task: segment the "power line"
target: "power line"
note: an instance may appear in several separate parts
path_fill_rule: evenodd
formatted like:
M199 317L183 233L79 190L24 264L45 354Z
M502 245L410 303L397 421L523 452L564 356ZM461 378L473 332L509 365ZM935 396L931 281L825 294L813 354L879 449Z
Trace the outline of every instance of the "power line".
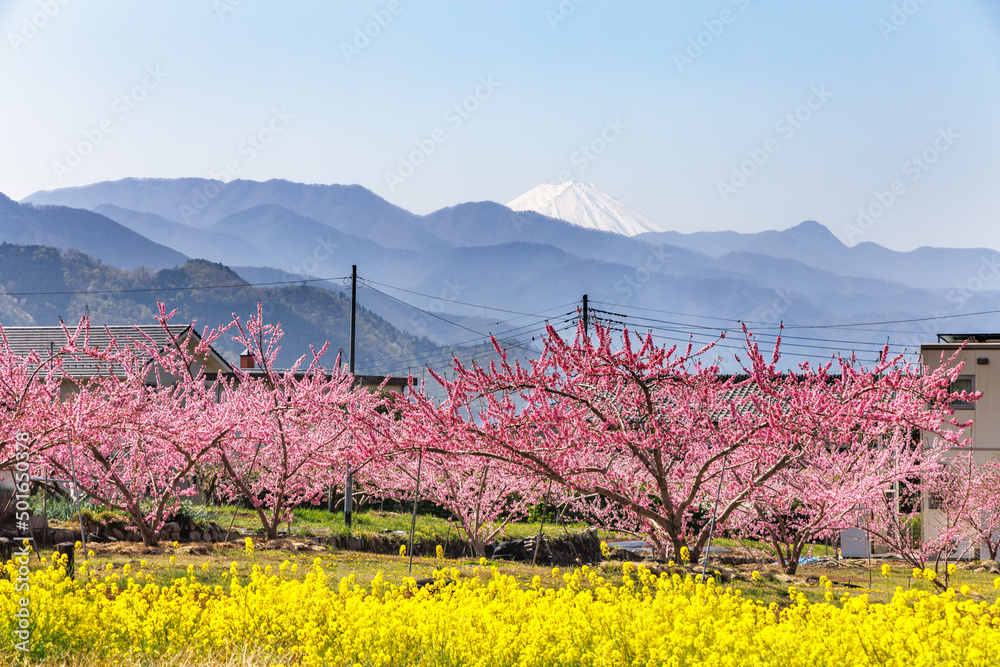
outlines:
M474 344L481 345L487 345L491 336L499 340L522 330L528 330L538 327L549 320L540 320L488 336L481 336L474 339L427 348L412 353L408 353L382 359L382 362L404 363L408 361L414 361L442 356L448 354L453 350Z
M555 314L549 315L545 313L566 307L574 304L570 303L549 308L539 313L520 313L517 311L494 308L464 302L445 299L441 300L464 305L468 305L490 310L515 314L519 316L495 321L494 324L498 326L502 324L509 324L528 317L540 318L541 321L557 317L561 317L565 314ZM454 324L447 320L445 320L450 326L445 329L436 330L432 332L426 332L420 335L426 336L437 333L441 333L450 329ZM393 287L393 289L397 289L430 298L435 298L405 289ZM362 287L367 283L385 285L376 281L362 279ZM394 300L404 304L411 308L419 310L419 308L408 303L394 298ZM373 288L371 288L375 291L392 299L393 297ZM573 311L564 315L570 315L576 313ZM458 315L461 317L476 317L470 316ZM484 338L488 338L488 336L480 336ZM456 343L456 345L460 345L464 343Z
M839 339L830 339L826 338L780 334L783 340L795 341L795 340L816 342L839 343L855 346L865 346L882 348L884 343L873 341L854 341ZM702 329L710 331L719 331L715 328L698 325L692 325L685 323L661 320L639 316L632 316L591 308L592 312L601 313L622 318L672 325L694 329ZM685 330L680 330L639 323L637 326L653 329L671 331L679 333L689 333ZM787 343L788 346L799 347L812 347L818 349L840 349L832 346L822 346ZM778 334L752 332L757 335L774 337ZM899 344L890 344L890 347L905 347Z
M540 317L544 315L537 313L528 313L467 302L435 296L391 285L368 279L367 282L403 292L445 302L452 303L499 312L509 313L518 315ZM551 310L560 309L574 304L575 302L568 303L546 309ZM379 292L387 296L384 292Z
M817 326L794 325L784 327L788 329L815 328L843 328L865 326L875 326L891 324L922 322L937 320L943 318L934 316L936 317L913 318L862 323L842 324L832 324ZM963 317L967 317L1000 313L1000 309L991 310L957 314L948 316L948 318Z
M632 316L592 308L594 312L615 317L597 317L598 321L613 331L623 332L626 327L635 334L644 329L668 341L677 342L690 342L696 345L705 345L713 342L715 347L742 351L746 351L742 346L728 345L716 335L694 331L644 324L631 323ZM783 342L782 349L793 348L811 349L830 352L828 356L795 350L785 354L799 357L804 357L828 361L835 356L849 356L843 348L820 345L812 345L804 343ZM860 347L849 349L851 354L880 354L883 345L879 343L866 343L858 341L842 341L853 346L877 346L879 349L867 349ZM772 342L778 336L764 333L760 337L770 337ZM907 354L903 345L891 345L890 347L902 348L901 352ZM690 325L695 329L710 329L699 325ZM675 336L664 335L661 331L679 335ZM806 340L812 340L808 337L791 337ZM765 339L763 346L768 345ZM825 339L817 339L820 343ZM783 341L787 336L781 336ZM703 341L697 339L708 339Z
M488 338L489 336L464 325L447 319L435 313L425 310L382 291L374 287L369 286L370 289L411 308L418 311L441 320L454 326L468 331L475 334L483 338ZM524 347L520 345L514 344L519 347Z
M945 317L937 316L868 322L840 324L792 325L784 325L783 329L807 329L840 328L847 329L856 327L877 326L892 324L921 322L928 321L993 314L1000 314L1000 309L954 314ZM763 324L772 325L765 328L769 329L779 329L780 327L771 323L713 316L708 316L672 311L660 310L635 306L629 306L632 309L698 318L718 320L731 323ZM899 331L896 333L927 333L918 331ZM606 302L591 301L599 304L611 306L617 306Z
M0 296L29 296L72 295L112 294L127 293L175 292L188 290L221 289L256 287L275 285L291 285L320 282L344 280L350 277L336 277L334 278L320 278L283 281L276 281L256 283L245 283L221 285L151 288L130 288L102 290L79 290L35 292L2 292Z

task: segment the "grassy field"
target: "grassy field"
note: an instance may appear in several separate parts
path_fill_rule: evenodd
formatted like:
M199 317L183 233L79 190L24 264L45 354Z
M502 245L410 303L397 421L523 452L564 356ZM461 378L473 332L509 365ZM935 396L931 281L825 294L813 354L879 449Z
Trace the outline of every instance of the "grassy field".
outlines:
M492 567L512 576L527 587L537 574L545 588L562 585L562 575L573 570L513 562L458 558L414 557L410 568L410 558L398 555L381 555L335 549L297 542L293 538L275 543L285 548L273 549L258 540L252 553L248 553L244 543L209 545L168 545L149 550L140 544L95 544L76 557L78 570L85 560L89 570L102 576L109 572L139 576L163 585L193 572L198 581L211 585L225 585L232 567L245 576L254 566L277 571L286 560L289 576L302 578L317 557L331 574L336 585L340 578L353 576L356 583L366 587L380 570L388 583L402 584L407 577L419 579L432 577L435 570L457 568L467 577ZM731 579L723 585L742 590L744 595L768 603L789 604L788 588L792 585L812 602L823 602L829 589L838 605L840 596L867 593L873 602L887 602L897 586L932 591L934 586L925 580L913 581L910 569L900 561L877 561L869 568L866 563L834 566L823 564L802 566L794 577L785 576L774 564L729 566L710 563L710 571L718 570ZM991 595L996 575L960 570L949 578L948 584L956 590L967 584L975 592ZM608 582L621 583L623 564L616 560L592 565ZM684 568L650 565L666 571L687 574ZM880 572L883 562L890 565L891 573L887 578ZM759 581L753 581L753 571L759 572ZM832 581L832 590L824 585L826 580Z
M221 544L164 544L151 549L135 543L91 544L86 551L78 549L75 576L78 583L89 577L94 585L87 590L98 590L98 600L103 601L105 584L122 597L131 590L132 600L123 607L105 606L105 610L118 608L124 621L106 624L131 631L132 623L146 622L144 617L133 615L133 605L144 606L145 592L136 598L134 583L153 591L184 590L195 581L209 588L198 586L194 590L209 591L209 598L193 599L221 601L232 613L213 617L226 628L226 619L239 617L239 594L229 592L252 589L229 588L234 576L245 586L252 572L263 572L264 578L255 577L255 587L263 582L284 580L313 581L309 599L314 601L317 591L355 591L356 600L378 600L378 592L392 585L404 587L408 579L429 578L443 570L447 577L456 569L474 585L488 586L489 600L496 594L494 571L514 578L517 583L516 591L530 597L532 588L561 589L576 586L579 592L596 589L597 599L609 600L605 582L616 588L626 582L626 591L647 579L636 572L636 567L648 567L656 574L668 573L684 576L691 574L690 569L656 563L642 564L605 561L581 568L585 575L588 567L600 578L576 577L566 579L575 569L468 558L416 557L412 560L400 554L380 555L337 549L308 540L292 537L268 542L253 538ZM910 569L898 561L874 559L870 568L867 561L834 561L801 567L797 577L788 577L771 563L728 566L710 564L720 588L738 591L742 597L761 601L764 605L791 606L790 587L794 586L794 595L819 605L827 611L809 616L829 620L827 614L842 613L848 618L865 598L875 604L888 601L897 587L935 592L933 585L924 579L913 581ZM65 643L54 643L49 657L31 664L77 667L84 665L141 665L145 667L209 665L245 665L302 664L290 654L288 661L269 651L270 635L251 633L256 642L229 653L222 662L192 651L187 639L170 645L172 653L142 652L115 657L113 661L105 661L98 648L100 643L87 642L70 650ZM996 575L975 573L963 569L952 575L948 584L961 592L949 598L970 601L978 610L977 599L992 603L998 595L993 582ZM94 598L82 597L75 603L70 598L63 611L68 616L79 615L79 619L87 619ZM32 557L31 569L47 567L51 562L52 553L44 550ZM574 592L567 614L580 614L579 604L593 600L588 594L578 598ZM350 616L337 615L335 624L347 623L368 607L364 604L352 606ZM167 603L156 618L175 619L176 608ZM499 611L488 605L490 626L495 630ZM383 617L379 615L376 623L358 621L358 627L371 629L382 623ZM401 627L411 627L412 610L402 615ZM164 643L175 620L169 620L162 628ZM463 610L448 627L459 627L465 616ZM443 599L432 593L422 601L437 604ZM682 603L697 590L705 590L688 585ZM393 605L403 604L413 595L404 593ZM558 591L548 590L544 600L557 599ZM884 607L886 613L900 608L898 601ZM260 599L276 605L277 598L265 596ZM521 609L525 599L517 598L517 605L508 609ZM882 564L891 566L887 577L882 574ZM730 598L730 593L719 590L719 599ZM377 613L391 614L393 607L387 607ZM52 636L71 636L48 630ZM355 585L372 590L368 592L355 589ZM624 618L620 612L614 612L613 618ZM50 598L46 604L57 604L58 600ZM612 627L601 622L595 628ZM826 605L848 609L841 612ZM275 628L282 625L272 618ZM323 571L313 567L319 562ZM391 519L380 515L379 521ZM745 608L737 601L735 608ZM188 608L197 609L200 602ZM517 632L528 632L526 626Z
M282 524L281 529L292 535L316 536L387 533L393 531L409 532L411 520L410 513L370 509L354 514L350 529L344 522L343 513L329 513L325 509L297 508L291 524ZM256 532L259 528L259 520L252 510L227 506L207 506L204 510L209 519L225 527L231 525L245 532ZM428 514L418 514L415 531L415 538L438 539L453 539L461 532L458 526L446 519ZM517 539L539 534L539 522L512 522L505 525L499 539ZM555 523L548 520L543 529L545 535L556 535L567 531L576 532L590 528L586 523ZM617 533L598 531L602 536L617 537Z
M234 561L243 572L255 565L277 569L285 559L304 572L317 556L336 578L354 576L358 585L367 585L380 569L388 582L401 583L405 577L426 578L439 568L457 568L469 576L481 565L476 558L456 558L414 557L411 572L409 558L336 549L318 545L304 537L384 535L394 533L404 543L410 528L411 514L370 509L355 514L350 530L344 523L342 513L330 513L323 509L298 508L290 525L281 525L289 537L269 546L256 536L254 554L245 553L242 534L256 534L260 522L251 510L229 506L190 506L186 511L194 513L195 521L213 521L225 528L234 525L230 544L162 544L161 548L150 550L139 544L88 545L94 555L78 554L78 563L88 559L90 569L120 571L127 565L133 573L140 570L161 585L188 574L191 565L199 581L213 585L223 585ZM786 577L775 564L770 546L760 541L717 538L712 544L756 559L753 563L737 566L709 564L733 578L725 584L767 603L789 604L788 589L792 584L812 602L823 602L829 589L823 584L831 580L836 604L842 595L866 592L875 602L887 600L897 586L933 589L929 581L913 582L910 569L897 560L874 559L871 566L853 560L850 567L821 564L800 566L795 577ZM425 545L461 542L464 538L457 526L446 519L429 514L417 514L415 541ZM546 587L560 584L566 568L554 576L552 567L533 567L529 564L502 561L486 563L528 585L536 574ZM976 592L991 593L995 576L960 570L948 582L953 588L969 585ZM539 522L519 522L506 525L499 539L518 539L539 534ZM591 528L587 524L546 522L543 533L552 537ZM621 562L607 561L597 566L608 581L621 581ZM835 549L824 544L811 544L802 555L835 556ZM634 539L632 535L599 530L600 538L606 541ZM880 573L883 562L892 566L889 578ZM750 575L755 569L760 575L755 582Z

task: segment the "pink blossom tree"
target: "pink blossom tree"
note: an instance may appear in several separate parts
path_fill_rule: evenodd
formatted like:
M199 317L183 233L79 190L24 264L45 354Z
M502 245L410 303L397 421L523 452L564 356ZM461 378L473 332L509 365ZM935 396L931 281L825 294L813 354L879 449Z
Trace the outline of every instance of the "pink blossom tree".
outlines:
M75 331L65 330L68 338L62 352L78 359L89 359L99 370L89 379L65 378L75 384L61 402L51 408L50 417L64 433L55 433L55 444L46 453L47 464L64 478L75 478L80 489L95 502L126 512L148 546L155 546L168 509L183 495L197 492L191 478L196 468L226 435L230 426L217 418L214 398L217 381L207 381L201 360L219 334L208 330L195 346L172 331L169 324L176 311L168 313L161 302L156 320L163 327L168 343L164 347L140 330L126 342L113 337L103 349L90 344L90 322L84 317Z
M355 431L363 430L367 417L378 408L382 400L378 394L364 390L352 391L353 378L338 360L330 371L320 365L327 346L317 351L313 349L307 364L305 354L286 370L277 370L274 365L282 335L280 324L266 324L259 303L258 312L244 323L234 315L235 340L250 352L259 371L238 370L235 380L227 381L222 392L222 409L232 430L215 448L214 459L225 473L221 483L224 494L231 498L241 498L255 510L268 539L277 538L279 522L290 519L292 508L299 504L316 502L326 488L345 475L353 459L353 438Z
M699 350L656 347L651 336L635 340L626 331L620 350L613 347L610 333L598 326L595 343L578 331L575 341L565 341L550 328L541 357L528 368L507 363L505 353L496 346L501 360L486 368L455 363L455 380L434 376L448 391L448 407L458 417L467 412L468 441L480 442L478 454L513 463L531 474L549 479L582 496L603 499L591 507L596 517L628 522L626 527L643 531L653 543L678 553L685 547L696 560L713 530L710 522L695 522L695 512L708 510L721 476L725 493L715 518L720 526L790 465L804 465L817 450L859 440L871 443L903 424L942 429L949 415L924 404L943 405L951 375L943 369L924 376L885 357L871 370L860 369L853 360L839 360L841 377L831 378L828 365L785 375L777 371L780 339L768 361L747 333L747 380L721 379L717 365L702 363L712 345Z
M916 475L926 474L944 447L932 452L923 451L905 428L898 433L887 436L877 444L861 441L828 448L818 447L785 469L767 484L754 490L743 507L733 515L732 527L748 537L763 539L770 544L779 564L787 574L794 574L807 544L838 536L841 531L855 526L859 516L868 514L873 505L893 500L898 489ZM737 470L732 473L738 478L742 472Z
M502 534L507 523L526 515L531 504L537 502L541 480L524 472L507 461L474 454L483 449L466 427L467 423L448 408L436 405L434 400L421 392L411 392L409 399L395 400L392 422L394 433L383 441L387 446L383 453L373 459L365 471L365 478L379 495L403 501L412 500L417 493L419 476L419 498L430 501L447 510L458 524L476 556L486 556L485 546Z
M60 351L43 357L35 351L23 356L13 352L6 334L0 326L0 470L10 469L17 461L25 461L24 454L29 454L37 462L38 456L53 442L53 434L58 434L60 426L48 417L59 398L59 377Z
M872 369L862 368L854 357L840 358L818 367L802 364L798 373L780 373L776 370L777 344L772 362L765 365L748 338L755 392L781 399L772 403L753 398L755 410L772 410L771 423L780 424L776 436L799 439L803 445L794 461L762 486L755 487L737 516L742 515L744 528L769 540L785 572L794 573L805 544L849 527L857 511L890 498L898 485L933 470L939 458L961 442L961 428L948 405L952 396L947 389L959 370L946 365L932 373L904 362L902 356L891 357L885 347ZM755 467L733 469L738 486ZM923 447L913 435L921 431L934 436Z
M981 546L985 549L990 559L995 560L1000 546L1000 464L994 458L982 464L976 462L971 451L959 454L948 460L942 460L936 471L925 476L923 487L926 493L936 501L940 521L938 542L942 541L941 533L947 533L947 540L955 547L962 545L973 552Z

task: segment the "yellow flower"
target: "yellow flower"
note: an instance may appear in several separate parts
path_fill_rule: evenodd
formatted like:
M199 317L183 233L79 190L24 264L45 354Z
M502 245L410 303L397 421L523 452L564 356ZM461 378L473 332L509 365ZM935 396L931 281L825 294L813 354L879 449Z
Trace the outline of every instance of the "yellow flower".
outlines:
M888 577L890 576L891 572L891 566L887 564L883 564L881 567L881 572L883 576Z
M406 555L407 548L405 544L400 546L399 551L399 556L401 557L405 557Z
M176 550L179 546L179 542L177 541L173 541L172 543L172 547Z
M600 543L600 548L602 556L607 560L610 556L610 549L605 541L602 540Z
M759 584L761 580L761 575L759 571L754 570L751 574L751 579L754 583Z
M82 547L82 542L78 540L74 542L74 549L77 550L81 549Z
M244 543L244 550L246 554L252 556L254 552L254 544L252 538L246 537Z
M912 570L912 577L915 579L919 579L923 577L923 571L921 568L915 567Z
M480 557L479 561L479 565L482 567L486 566L487 562L488 562L486 558L484 557Z
M439 544L439 545L436 546L436 556L439 560L444 558L444 550L443 546Z
M412 577L394 586L380 571L366 588L357 584L353 575L335 585L312 557L313 566L303 580L268 575L268 568L256 564L245 582L221 572L225 585L206 586L188 577L158 583L146 578L124 584L114 576L71 582L56 567L31 571L31 593L44 603L45 614L32 615L32 630L69 659L88 664L111 664L139 646L148 655L169 655L190 651L208 655L221 664L236 664L250 651L275 664L287 657L283 664L415 664L428 661L428 650L447 645L450 664L774 664L777 654L786 665L819 664L817 649L836 652L836 664L852 664L851 657L869 654L873 642L905 651L906 664L935 665L943 654L957 664L992 665L989 655L1000 655L999 608L947 592L897 588L892 599L874 606L867 595L838 596L828 588L819 602L811 603L794 586L789 588L791 608L745 599L736 588L702 587L699 576L656 576L631 564L621 584L608 583L583 566L554 584L534 575L527 586L493 568L476 577L466 577L456 568L437 570L434 578L453 582L442 595L416 590ZM13 599L14 581L0 577L0 600ZM489 634L463 632L468 627L489 627ZM0 614L0 628L10 628Z
M954 564L949 564L947 567L947 573L950 575L955 575L955 574L957 570L957 566Z
M937 573L929 568L927 568L923 571L923 575L926 580L931 582L935 581L937 577Z
M961 594L964 596L969 596L971 592L971 590L970 586L966 585L962 585L960 589Z
M680 559L683 565L690 561L690 554L688 549L685 545L680 548Z

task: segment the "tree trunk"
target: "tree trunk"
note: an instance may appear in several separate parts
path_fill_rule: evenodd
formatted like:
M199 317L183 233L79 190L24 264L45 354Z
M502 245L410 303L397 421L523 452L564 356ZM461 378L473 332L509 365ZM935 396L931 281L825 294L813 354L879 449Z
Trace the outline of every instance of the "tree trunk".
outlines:
M159 542L158 536L144 520L136 521L137 527L143 540L144 547L154 547L158 546Z
M472 549L476 556L482 558L486 556L485 551L485 545L480 541L474 537L470 537L470 544Z

